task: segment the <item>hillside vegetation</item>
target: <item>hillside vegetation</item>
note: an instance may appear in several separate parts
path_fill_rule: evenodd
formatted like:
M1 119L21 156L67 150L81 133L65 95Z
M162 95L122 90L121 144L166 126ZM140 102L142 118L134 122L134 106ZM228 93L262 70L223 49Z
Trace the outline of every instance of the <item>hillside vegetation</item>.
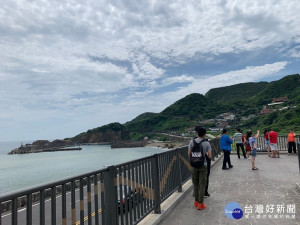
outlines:
M279 132L287 132L291 127L300 133L300 75L296 74L287 76L279 80L268 83L269 82L246 83L212 89L207 92L205 96L198 93L193 93L177 101L159 113L153 113L149 112L141 114L132 120L124 124L114 123L93 129L78 135L71 139L86 142L91 141L91 136L93 140L100 140L95 137L109 131L115 138L124 139L140 139L148 134L155 133L176 131L177 132L183 132L186 128L197 125L204 120L213 119L221 113L232 112L237 116L237 126L247 129L264 129L268 127L276 130ZM288 100L280 107L290 107L282 111L278 110L272 113L265 115L258 114L267 104L272 102L273 98L283 97L287 96ZM240 122L240 118L254 114L255 117L247 121Z

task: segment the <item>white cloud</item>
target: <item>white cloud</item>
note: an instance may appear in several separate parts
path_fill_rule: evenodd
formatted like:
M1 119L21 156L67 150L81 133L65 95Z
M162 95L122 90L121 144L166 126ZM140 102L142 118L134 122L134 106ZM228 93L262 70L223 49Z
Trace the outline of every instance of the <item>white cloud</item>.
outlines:
M120 113L124 119L144 111L156 111L164 108L173 99L177 99L187 93L194 92L200 89L206 91L210 88L224 85L226 82L258 80L285 68L290 57L299 58L299 50L297 46L300 40L300 5L297 0L240 1L206 0L144 1L110 1L106 0L96 1L88 0L83 2L78 0L54 1L37 0L33 1L16 0L2 2L0 8L0 91L1 95L0 124L7 124L6 129L17 130L18 124L23 124L27 121L46 121L53 117L63 119L65 114L71 119L88 116L90 121L107 116L105 121L116 118L118 113L114 111L115 117L111 117L103 111L105 106L107 110L119 110L115 105L123 104ZM243 64L241 70L226 68L227 73L213 71L209 74L223 73L221 75L203 78L203 74L189 73L190 62L204 63L214 63L218 66L222 65L222 59L217 58L223 54L237 55L246 52L261 52L268 47L283 58L267 61L272 62L283 61L263 66L247 67ZM175 84L186 85L173 93L168 93L168 86ZM7 115L7 110L15 121L15 126L1 119ZM257 60L250 65L259 65ZM160 98L156 99L156 93L160 93ZM165 98L161 97L165 93L169 96Z
M162 83L165 86L170 85L175 83L179 83L192 82L195 80L194 77L189 76L185 75L183 75L179 76L169 77L163 80Z
M293 57L296 58L300 58L300 45L296 46L296 47L292 49L287 52L287 56Z

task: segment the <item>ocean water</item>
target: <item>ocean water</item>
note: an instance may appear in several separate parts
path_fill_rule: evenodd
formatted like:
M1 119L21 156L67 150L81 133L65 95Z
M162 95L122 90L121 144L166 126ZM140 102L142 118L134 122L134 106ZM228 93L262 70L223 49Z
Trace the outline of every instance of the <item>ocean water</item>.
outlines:
M133 148L111 149L109 145L102 145L82 146L82 151L69 151L53 152L37 153L17 155L6 155L9 151L20 146L21 142L0 142L0 194L11 192L20 189L42 184L60 179L66 178L93 171L102 169L107 166L114 165L162 152L167 151L166 149L153 148L149 147ZM29 143L31 142L23 142L23 144Z

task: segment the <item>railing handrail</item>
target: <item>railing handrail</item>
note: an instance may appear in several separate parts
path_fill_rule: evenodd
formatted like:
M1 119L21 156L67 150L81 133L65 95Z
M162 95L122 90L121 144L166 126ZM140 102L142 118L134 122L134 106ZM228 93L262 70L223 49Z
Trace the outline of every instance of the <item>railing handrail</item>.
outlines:
M24 196L31 193L35 193L40 191L43 190L50 189L50 188L65 184L77 180L103 172L105 172L108 170L107 166L106 168L99 170L91 172L85 173L78 175L61 179L56 181L46 182L42 184L38 185L36 185L25 188L10 192L6 193L0 195L0 202L4 202L13 199L11 198L16 198Z

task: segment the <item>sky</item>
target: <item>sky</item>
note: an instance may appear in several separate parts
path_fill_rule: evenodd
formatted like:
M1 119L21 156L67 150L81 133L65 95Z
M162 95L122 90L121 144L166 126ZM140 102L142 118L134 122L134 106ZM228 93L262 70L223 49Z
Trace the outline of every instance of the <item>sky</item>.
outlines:
M41 139L60 139L74 136L82 132L113 122L124 123L145 112L160 112L171 104L191 93L205 94L209 89L241 83L278 80L286 75L300 73L300 5L298 0L242 0L174 0L170 1L146 0L50 0L3 0L0 6L0 141L34 140Z

